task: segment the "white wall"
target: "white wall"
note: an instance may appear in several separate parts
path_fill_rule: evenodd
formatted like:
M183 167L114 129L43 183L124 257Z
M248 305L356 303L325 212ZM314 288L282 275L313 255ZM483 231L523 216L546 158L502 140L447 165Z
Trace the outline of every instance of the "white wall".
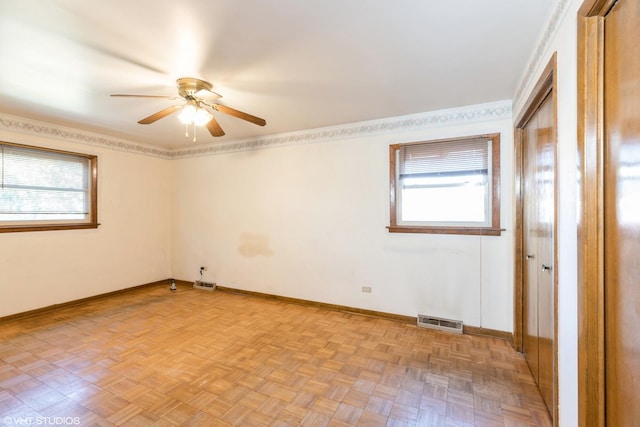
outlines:
M357 136L331 131L320 143L301 142L280 147L172 160L117 150L121 147L95 135L88 144L72 130L22 119L26 125L0 127L1 140L93 154L99 156L99 229L0 234L0 317L171 277L196 280L200 265L209 267L204 277L226 286L405 315L429 314L463 320L470 325L512 332L512 221L512 134L510 114L489 120L477 118L484 113L483 106L450 110L426 119L452 121L456 125L428 124L410 130L394 125L385 134L372 125L374 131ZM394 143L495 132L502 133L502 226L508 230L499 237L458 236L388 233L385 227L389 224L388 177L388 145ZM372 294L361 293L361 286L372 286Z
M210 155L174 160L175 179L174 183L173 274L179 279L192 280L199 278L199 266L208 266L203 277L222 286L411 316L421 313L463 320L466 324L505 331L513 331L513 218L512 211L513 155L512 122L510 116L505 120L466 123L415 130L342 137L345 132L328 132L332 137L320 142L295 144L273 148ZM385 227L389 224L389 144L485 133L501 132L502 180L502 226L508 230L500 237L492 237L388 233ZM361 293L361 286L372 286L372 294Z
M0 317L164 279L171 277L170 227L171 223L170 160L117 151L103 147L68 141L32 132L20 132L9 129L0 129L0 140L98 155L98 219L101 224L99 229L59 231L0 233ZM38 125L32 129L53 129L44 123L42 128Z
M540 43L541 47L532 58L533 67L525 78L521 95L514 100L514 117L518 116L538 77L551 58L554 52L557 52L557 114L558 134L557 157L558 220L557 224L558 258L558 354L559 398L559 426L576 426L578 412L577 332L577 157L577 12L583 0L569 0L559 2L556 13L551 19L550 30L545 33Z

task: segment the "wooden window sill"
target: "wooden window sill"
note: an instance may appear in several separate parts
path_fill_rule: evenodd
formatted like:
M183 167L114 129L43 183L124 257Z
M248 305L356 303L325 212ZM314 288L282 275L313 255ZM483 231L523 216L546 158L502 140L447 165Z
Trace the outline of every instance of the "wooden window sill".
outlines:
M477 227L433 227L411 226L399 226L388 226L386 227L390 233L412 233L435 234L445 234L468 235L500 236L505 229L487 227L483 228Z
M91 223L79 223L77 224L63 224L49 225L45 224L35 225L5 226L0 226L0 233L15 232L47 231L61 230L84 229L96 229L101 224Z

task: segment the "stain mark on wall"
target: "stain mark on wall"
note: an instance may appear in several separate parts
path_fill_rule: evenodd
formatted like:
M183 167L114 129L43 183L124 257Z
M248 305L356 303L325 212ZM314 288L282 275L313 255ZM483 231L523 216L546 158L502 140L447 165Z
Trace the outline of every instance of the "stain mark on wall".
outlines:
M273 255L273 251L270 247L269 239L267 235L262 234L248 233L246 232L241 234L239 238L238 251L242 256L249 258L260 256L264 256L268 257Z

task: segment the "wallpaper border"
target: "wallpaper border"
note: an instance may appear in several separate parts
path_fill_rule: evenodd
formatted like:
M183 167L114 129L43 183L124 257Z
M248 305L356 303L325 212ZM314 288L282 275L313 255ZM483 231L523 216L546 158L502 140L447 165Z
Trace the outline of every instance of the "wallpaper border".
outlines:
M170 150L154 147L123 139L116 138L96 133L50 123L8 115L0 114L0 130L4 130L18 132L24 134L57 139L78 143L82 143L112 149L118 151L122 151L155 157L170 158L172 154Z
M511 101L507 100L456 108L389 118L307 130L303 131L278 134L259 138L252 138L234 141L222 144L210 144L174 150L171 154L171 158L184 158L269 148L281 146L327 141L355 137L378 135L388 133L396 133L417 130L507 119L512 117Z
M525 90L531 86L538 78L537 68L543 63L547 63L544 56L547 52L552 40L555 36L560 26L562 19L567 12L572 0L558 0L551 14L544 31L537 43L534 51L530 58L516 91L513 100L514 104L514 111L519 111L525 101Z
M65 140L71 142L81 143L148 156L173 159L211 155L270 148L289 145L328 141L338 138L345 138L394 133L507 119L512 118L512 105L510 99L487 103L415 114L307 130L225 142L204 144L171 150L146 145L131 141L82 130L10 115L0 114L0 130L5 130L43 137Z

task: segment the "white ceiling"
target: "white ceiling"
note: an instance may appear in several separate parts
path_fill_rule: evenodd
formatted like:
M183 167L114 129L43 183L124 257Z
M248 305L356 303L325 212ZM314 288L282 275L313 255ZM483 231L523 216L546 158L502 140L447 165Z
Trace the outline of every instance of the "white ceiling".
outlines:
M199 143L234 140L430 111L512 98L526 65L556 0L100 0L0 0L0 112L72 126L163 148L178 148L191 144L175 114L150 125L140 125L135 122L176 102L164 99L112 98L113 93L176 95L175 79L182 76L199 77L211 82L222 96L220 103L266 119L265 128L219 113L215 116L227 134L214 140L204 129L199 134Z

